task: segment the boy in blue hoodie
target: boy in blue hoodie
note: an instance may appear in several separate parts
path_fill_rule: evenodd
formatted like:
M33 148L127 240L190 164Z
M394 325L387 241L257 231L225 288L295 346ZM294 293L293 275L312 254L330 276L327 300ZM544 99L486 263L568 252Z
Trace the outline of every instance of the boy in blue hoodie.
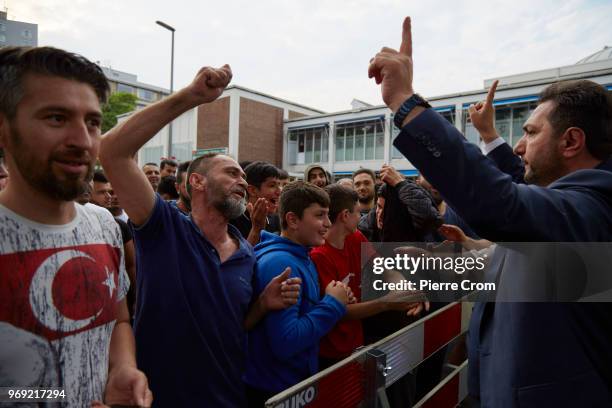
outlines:
M288 184L283 190L280 198L279 213L281 220L281 236L262 231L260 243L254 248L257 261L254 290L260 292L277 273L279 267L291 267L291 277L299 277L303 280L298 303L282 311L269 313L250 333L246 373L244 377L250 407L263 407L264 402L272 396L318 372L318 349L320 339L329 332L344 315L349 297L349 289L340 282L333 281L325 288L325 294L321 300L317 271L309 256L310 247L324 244L324 236L331 225L328 215L329 199L326 191L312 184L299 181Z

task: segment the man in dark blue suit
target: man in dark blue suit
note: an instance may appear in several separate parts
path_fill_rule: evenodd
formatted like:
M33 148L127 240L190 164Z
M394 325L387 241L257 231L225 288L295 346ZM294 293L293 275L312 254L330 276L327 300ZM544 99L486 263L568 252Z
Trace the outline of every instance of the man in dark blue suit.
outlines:
M428 103L413 92L412 48L410 18L404 21L402 42L399 52L385 47L370 61L369 74L382 88L383 100L395 114L395 121L402 130L394 144L425 176L447 201L481 237L494 241L569 242L611 242L612 236L612 100L606 89L590 81L559 82L545 89L541 95L539 105L525 124L525 134L514 149L524 163L524 181L530 185L514 183L521 180L517 170L507 170L512 176L502 171L474 145L470 144L456 129L428 107ZM607 303L480 303L474 307L469 335L470 392L482 407L612 407L612 319L608 316L612 308ZM507 255L504 264L512 264L514 255ZM501 276L514 272L502 266ZM456 174L453 180L447 174Z

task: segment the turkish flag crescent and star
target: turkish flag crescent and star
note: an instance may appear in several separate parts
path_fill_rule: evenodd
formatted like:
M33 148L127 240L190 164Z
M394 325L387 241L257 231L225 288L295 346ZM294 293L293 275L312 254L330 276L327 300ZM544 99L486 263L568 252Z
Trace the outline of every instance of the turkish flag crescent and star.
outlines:
M108 244L92 244L58 248L36 250L0 255L0 321L5 321L13 325L52 341L108 323L116 319L116 306L120 250Z

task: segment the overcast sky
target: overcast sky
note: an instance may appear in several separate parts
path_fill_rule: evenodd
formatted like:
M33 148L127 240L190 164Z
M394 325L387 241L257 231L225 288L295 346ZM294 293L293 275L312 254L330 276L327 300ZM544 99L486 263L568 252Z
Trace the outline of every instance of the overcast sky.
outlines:
M0 4L8 7L9 18L38 24L39 45L51 45L80 53L107 66L138 75L139 81L169 88L170 64L170 32L156 25L155 20L161 20L175 27L175 89L186 85L201 66L231 64L234 74L233 83L326 111L347 110L353 97L376 105L382 103L378 87L367 76L368 61L382 46L399 47L402 20L405 15L412 15L415 70L415 89L423 95L432 96L483 88L483 79L572 64L612 43L612 0L505 0L429 0L366 0L334 1L312 0L207 1L183 0L166 1L154 0L0 0Z

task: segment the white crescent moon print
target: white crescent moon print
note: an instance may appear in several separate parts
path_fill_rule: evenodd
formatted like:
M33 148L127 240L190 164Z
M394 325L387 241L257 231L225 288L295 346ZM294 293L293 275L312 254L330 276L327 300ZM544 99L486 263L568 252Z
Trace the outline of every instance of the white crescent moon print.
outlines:
M94 315L88 318L79 320L71 319L61 314L54 304L52 289L54 280L57 273L65 263L73 259L80 258L85 258L95 262L95 259L83 252L74 250L65 250L56 253L46 258L38 268L33 276L29 292L29 299L33 314L43 325L52 330L66 332L78 330L90 324L98 317L102 310L102 308ZM45 293L41 299L40 295L41 291Z

